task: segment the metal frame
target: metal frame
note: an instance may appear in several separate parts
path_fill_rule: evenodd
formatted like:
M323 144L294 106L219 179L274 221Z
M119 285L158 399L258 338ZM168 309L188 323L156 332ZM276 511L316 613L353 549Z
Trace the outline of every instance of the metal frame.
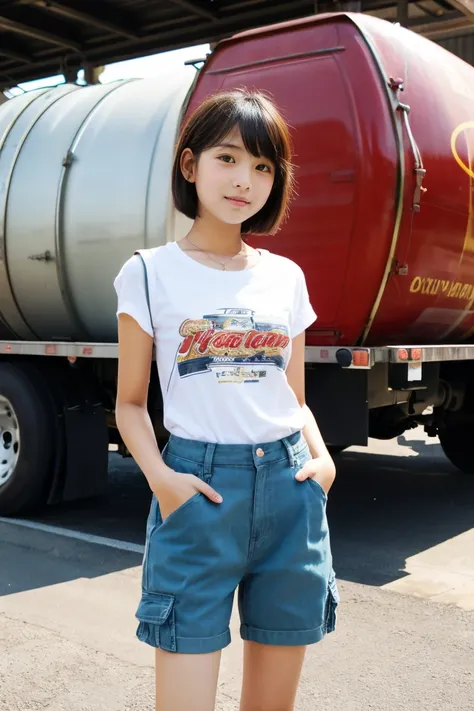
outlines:
M452 5L466 16L467 19L472 23L474 23L474 0L449 0L451 5Z
M82 7L74 7L69 3L61 2L57 0L17 0L16 4L20 6L29 6L36 7L49 13L95 27L114 34L132 39L139 39L139 33L130 29L130 18L124 18L119 22L112 20L110 15L97 7L98 3L95 3L95 11L86 10Z
M305 351L305 362L317 364L338 364L338 355L342 351L349 351L353 359L356 353L358 360L362 354L367 360L369 365L362 365L350 364L349 369L370 369L379 363L399 364L410 363L424 363L474 360L474 343L464 345L399 345L375 347L340 347L306 346Z
M77 42L69 38L61 36L51 32L13 20L4 15L0 15L0 28L7 31L47 43L78 51L81 49L81 45Z
M474 343L464 345L396 345L379 347L335 346L305 346L305 363L310 364L338 364L338 357L342 350L350 353L353 361L360 360L362 355L368 365L358 365L353 363L347 368L352 369L370 369L379 363L392 363L390 364L441 362L474 360ZM118 343L27 341L11 341L1 340L0 345L0 356L46 356L67 358L73 361L79 358L92 359L118 359Z
M217 11L213 9L209 2L205 2L205 3L194 0L171 0L172 3L185 9L191 12L192 14L200 16L210 20L214 22L218 19L219 15Z
M430 37L446 36L453 32L474 30L474 0L452 0L450 6L443 0L434 0L439 5L439 13L425 7L417 0L317 0L232 0L169 0L165 3L154 0L143 0L138 4L93 0L11 0L0 7L0 87L9 88L19 82L45 77L60 72L72 77L80 69L206 42L213 43L241 31L309 16L319 12L363 12L386 18Z

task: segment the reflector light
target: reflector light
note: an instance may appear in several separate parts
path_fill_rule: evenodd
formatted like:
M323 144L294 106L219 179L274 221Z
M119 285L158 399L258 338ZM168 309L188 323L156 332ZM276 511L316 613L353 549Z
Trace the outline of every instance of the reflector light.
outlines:
M397 354L399 360L408 360L408 350L406 349L398 349Z
M412 348L411 351L411 359L414 360L421 360L422 356L422 349L420 348Z
M365 367L369 365L369 354L367 350L353 350L353 366Z
M93 354L93 347L83 347L82 351L82 355L87 356L89 356Z
M48 355L56 355L57 351L57 346L53 344L47 344L45 347L45 354Z

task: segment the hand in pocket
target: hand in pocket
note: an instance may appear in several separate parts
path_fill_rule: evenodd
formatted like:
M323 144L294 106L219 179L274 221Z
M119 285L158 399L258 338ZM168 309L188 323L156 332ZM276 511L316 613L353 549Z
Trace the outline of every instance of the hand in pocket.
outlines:
M176 472L170 469L170 474L155 484L152 489L158 501L161 515L163 521L172 513L183 505L197 493L199 492L206 496L214 503L222 503L222 497L210 486L195 475Z

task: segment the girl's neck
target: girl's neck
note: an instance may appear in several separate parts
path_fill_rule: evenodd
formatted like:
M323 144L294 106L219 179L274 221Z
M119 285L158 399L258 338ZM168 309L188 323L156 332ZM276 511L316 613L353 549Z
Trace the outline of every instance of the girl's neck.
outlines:
M191 241L193 243L203 250L218 255L226 256L236 253L242 248L241 225L230 225L206 216L206 218L197 217L191 229L187 235Z

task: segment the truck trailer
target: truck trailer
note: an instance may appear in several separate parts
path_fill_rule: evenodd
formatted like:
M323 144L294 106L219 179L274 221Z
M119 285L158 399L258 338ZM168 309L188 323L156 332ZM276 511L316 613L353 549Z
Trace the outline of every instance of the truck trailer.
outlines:
M290 257L303 268L317 319L306 333L306 396L328 445L333 451L368 443L368 437L390 439L419 424L439 440L449 460L467 474L474 471L471 443L474 426L474 68L427 39L397 25L363 14L340 13L321 15L241 33L219 43L192 77L166 71L158 77L87 86L71 84L25 92L0 106L0 515L22 514L37 506L99 495L106 490L109 444L114 444L126 455L114 418L118 352L114 277L134 251L183 238L191 223L172 206L170 182L174 149L181 124L204 97L219 90L246 86L271 95L291 125L298 191L288 220L276 236L251 237L248 243ZM160 387L154 366L150 374L149 406L159 445L165 440Z

